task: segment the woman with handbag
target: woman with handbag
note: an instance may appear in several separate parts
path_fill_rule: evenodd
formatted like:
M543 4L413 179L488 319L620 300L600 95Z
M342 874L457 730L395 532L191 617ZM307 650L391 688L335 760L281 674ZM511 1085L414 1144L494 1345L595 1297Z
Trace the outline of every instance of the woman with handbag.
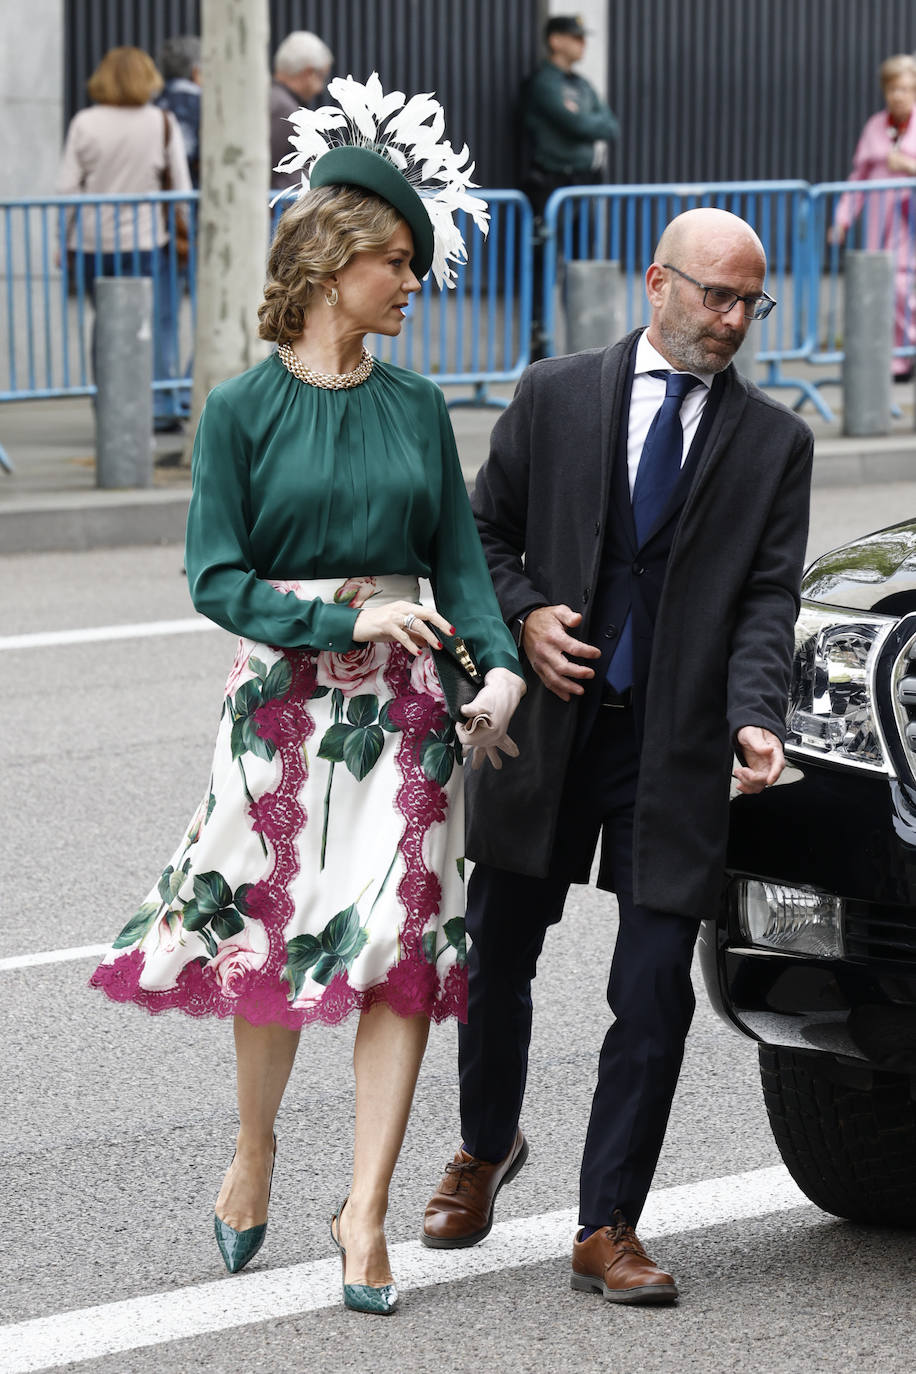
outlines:
M280 346L266 361L211 392L196 436L187 541L188 582L196 608L242 638L226 689L210 784L186 839L91 981L115 1000L234 1018L240 1124L235 1153L217 1199L214 1226L225 1264L234 1272L253 1258L264 1238L276 1139L273 1128L303 1026L360 1013L355 1043L356 1109L353 1173L348 1196L332 1217L332 1239L341 1252L346 1306L387 1315L397 1302L383 1231L389 1192L431 1019L462 1017L466 1012L461 744L481 758L516 752L505 731L524 686L511 636L500 615L470 510L443 396L433 382L368 355L365 334L399 335L406 306L431 265L441 287L465 251L451 211L464 208L485 228L485 204L467 193L469 172L441 137L441 110L427 97L384 96L374 74L364 88L348 78L328 87L343 108L300 112L291 161L307 188L280 219L269 262L259 333ZM458 649L449 684L467 668L482 681L452 722L432 657L449 643ZM420 577L431 579L438 610L419 602ZM333 129L333 148L326 152L322 129Z
M134 46L109 49L86 85L92 105L73 116L67 131L57 185L59 194L119 195L191 189L191 182L181 134L173 115L149 103L161 90L164 82L150 56ZM175 203L130 205L105 204L80 207L68 217L66 248L70 290L93 296L96 275L145 276L152 277L154 306L154 379L167 381L179 376L178 309L180 298L180 259L169 247L170 236L181 241L184 213ZM154 425L157 430L179 429L182 408L177 390L154 390Z

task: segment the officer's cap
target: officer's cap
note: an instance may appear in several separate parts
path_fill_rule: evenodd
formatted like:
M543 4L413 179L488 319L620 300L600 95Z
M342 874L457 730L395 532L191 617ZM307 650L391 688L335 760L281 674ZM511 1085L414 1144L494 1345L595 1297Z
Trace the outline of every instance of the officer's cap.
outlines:
M561 34L581 38L586 37L586 31L580 16L572 15L565 16L553 16L547 20L545 27L545 39L554 34Z

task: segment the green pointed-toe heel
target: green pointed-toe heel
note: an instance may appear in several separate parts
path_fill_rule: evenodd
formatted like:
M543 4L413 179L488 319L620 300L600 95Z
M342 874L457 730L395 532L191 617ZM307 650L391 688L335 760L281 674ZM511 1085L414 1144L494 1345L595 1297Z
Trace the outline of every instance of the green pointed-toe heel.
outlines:
M227 1269L231 1273L236 1273L243 1269L254 1257L262 1247L267 1231L267 1222L239 1231L228 1225L214 1211L214 1232L219 1250ZM269 1203L277 1147L276 1136L274 1136L272 1163L268 1194Z
M343 1301L346 1308L361 1313L380 1315L391 1315L396 1309L398 1302L398 1291L394 1283L377 1286L362 1284L347 1284L346 1279L346 1251L335 1233L334 1226L335 1221L339 1231L340 1217L348 1199L346 1197L333 1215L331 1221L331 1238L340 1255L342 1270Z

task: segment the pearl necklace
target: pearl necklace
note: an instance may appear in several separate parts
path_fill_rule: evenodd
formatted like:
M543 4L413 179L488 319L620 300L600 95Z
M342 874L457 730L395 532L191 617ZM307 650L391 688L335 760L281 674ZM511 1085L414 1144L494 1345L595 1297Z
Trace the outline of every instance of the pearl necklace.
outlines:
M374 360L364 345L360 361L353 370L339 374L331 374L314 371L305 365L296 354L288 341L280 344L277 351L280 359L289 372L303 382L318 388L335 390L350 389L359 385L367 379L372 371Z

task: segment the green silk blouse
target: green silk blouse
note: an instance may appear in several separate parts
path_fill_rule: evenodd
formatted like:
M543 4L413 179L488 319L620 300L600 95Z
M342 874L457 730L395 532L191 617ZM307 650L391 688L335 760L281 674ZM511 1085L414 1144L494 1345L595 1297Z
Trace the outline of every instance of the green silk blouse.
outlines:
M252 369L217 386L208 397L196 435L192 461L192 493L187 524L186 563L191 596L198 611L233 633L280 647L307 647L344 652L353 648L352 629L359 611L319 600L300 600L269 585L268 581L393 574L429 578L438 608L470 645L483 672L498 666L521 673L513 639L502 619L470 509L447 408L439 387L417 374L376 360L368 380L349 390L325 390L299 381L274 353Z

